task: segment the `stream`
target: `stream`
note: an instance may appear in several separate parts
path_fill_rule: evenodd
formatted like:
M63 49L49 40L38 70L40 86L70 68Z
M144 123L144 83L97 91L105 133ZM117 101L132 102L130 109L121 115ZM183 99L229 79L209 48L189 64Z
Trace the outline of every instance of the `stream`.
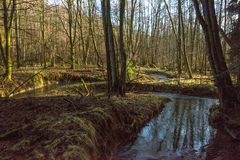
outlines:
M205 159L206 153L205 149L211 140L214 136L215 130L210 127L208 123L208 110L210 106L219 102L215 99L204 98L188 96L178 94L164 93L152 93L164 97L169 97L172 101L166 104L162 112L155 118L150 121L141 131L138 135L135 141L120 148L114 156L113 160L176 160L181 159L192 160L196 159L197 160Z
M151 76L155 78L159 78L161 80L168 80L170 78L166 75L162 74L151 74Z
M206 149L210 141L214 138L215 130L209 126L208 119L209 108L214 104L218 103L218 100L214 99L197 97L181 95L182 94L164 93L150 93L158 96L170 98L172 100L166 104L164 109L157 117L153 119L148 123L142 129L135 140L121 147L117 150L113 156L112 160L183 160L201 160L205 159L206 155ZM53 85L39 89L34 90L24 93L15 96L19 98L25 97L42 95L46 94L50 91L59 87L61 87L65 85ZM163 80L170 79L164 75L151 75L157 77Z
M50 84L52 85L48 85L40 88L34 89L21 93L19 93L13 96L14 98L18 98L33 97L41 96L45 94L46 94L52 90L58 88L69 85L70 84Z

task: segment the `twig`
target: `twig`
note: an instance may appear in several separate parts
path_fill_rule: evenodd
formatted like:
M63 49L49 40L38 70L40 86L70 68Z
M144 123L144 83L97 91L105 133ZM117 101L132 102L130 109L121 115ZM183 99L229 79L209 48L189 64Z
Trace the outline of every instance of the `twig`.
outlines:
M73 107L75 111L77 111L76 106L72 101L67 99L68 98L63 98L63 100L67 102Z
M38 75L46 69L44 68L38 72L30 77L25 81L17 87L10 92L7 97L9 97L16 91L29 81L33 78Z
M81 78L81 81L83 85L86 92L86 95L84 96L89 96L90 93L88 88L84 80Z

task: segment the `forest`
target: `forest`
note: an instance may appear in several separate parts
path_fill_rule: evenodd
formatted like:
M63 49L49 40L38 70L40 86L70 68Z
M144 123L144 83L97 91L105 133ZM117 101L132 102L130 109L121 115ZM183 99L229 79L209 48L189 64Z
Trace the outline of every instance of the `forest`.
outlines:
M189 160L219 159L228 160L240 160L240 34L240 0L234 0L0 0L0 159L19 160L26 159L107 160L166 160L180 159Z

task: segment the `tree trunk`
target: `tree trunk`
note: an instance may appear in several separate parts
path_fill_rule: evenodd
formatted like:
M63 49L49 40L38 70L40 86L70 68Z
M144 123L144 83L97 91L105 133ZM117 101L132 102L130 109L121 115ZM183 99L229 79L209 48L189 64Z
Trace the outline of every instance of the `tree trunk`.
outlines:
M238 71L237 84L238 89L240 89L240 66L238 66Z
M6 60L7 58L6 64L7 62L6 67L6 69L5 78L10 81L12 80L12 67L13 63L12 65L12 60L10 48L11 44L11 37L10 30L6 30L8 31L5 33L6 38L5 36L6 41L5 48Z
M2 60L1 61L3 62L3 66L4 65L8 64L6 63L6 59L5 55L3 42L1 33L0 36L0 50L2 58Z
M20 61L20 57L21 53L20 48L20 44L19 37L20 39L19 28L19 17L18 12L16 9L15 16L15 33L16 39L14 40L16 40L15 44L16 42L16 46L17 60L17 68L20 68L20 64L21 66Z
M219 34L219 28L217 23L217 19L214 6L214 1L204 0L201 1L203 10L203 17L200 10L200 6L198 0L193 0L197 16L200 23L203 29L205 37L207 49L208 51L208 58L213 72L215 83L218 89L220 104L222 108L225 113L229 113L233 109L239 108L240 105L237 94L233 86L232 82L225 60Z
M68 21L68 31L66 31L68 35L69 43L70 47L69 45L70 55L71 65L71 69L75 69L76 67L76 43L75 45L76 41L76 31L77 17L78 13L74 12L74 1L72 0L67 0L67 5ZM77 5L79 4L78 2ZM78 5L77 8L78 10Z
M92 40L95 53L97 57L97 63L98 67L101 67L103 64L102 59L101 59L99 51L97 45L95 34L94 20L93 13L94 15L93 11L94 9L92 8L94 8L92 0L87 1L89 2L89 9L88 7L89 13L89 27Z
M135 53L133 51L133 44L134 28L134 17L137 1L138 0L131 0L131 5L129 25L128 28L129 26L129 33L128 42L128 46L127 48L129 49L127 49L130 54L131 58L131 60L135 61Z
M40 25L41 41L41 50L42 60L41 64L45 65L44 66L44 68L47 68L46 55L46 46L45 42L46 44L45 39L45 0L41 0L40 3Z
M107 60L107 65L108 83L108 93L109 97L111 94L118 94L118 84L117 67L115 55L115 50L113 33L111 20L110 9L110 0L103 0L101 1L102 5L102 10L103 16L102 14L104 30L105 39L105 43Z
M5 44L3 52L5 53L5 58L6 58L5 62L5 66L6 72L5 70L5 75L4 75L7 80L11 81L12 79L12 65L13 67L11 53L10 49L11 45L11 29L14 15L16 6L16 0L12 0L12 2L11 6L8 6L7 2L8 1L4 0L2 2L3 10L2 8L3 14L3 20L4 32L4 36ZM8 9L11 8L10 10Z
M181 0L178 0L178 34L177 38L178 48L178 54L177 58L178 66L178 84L180 85L181 76L182 72L182 52L183 54L182 49L182 38L181 34L182 30L181 20L182 14L181 4Z
M182 54L185 64L186 65L188 74L190 79L192 79L193 78L192 73L192 72L189 62L186 52L185 31L184 27L185 28L183 20L182 5L182 4L181 0L178 1L179 15L179 27L180 33L179 33L180 49L180 55Z
M124 41L124 23L125 7L125 0L120 0L120 18L119 35L119 51L120 55L121 69L121 74L119 87L121 96L122 95L125 95L126 81L126 57Z

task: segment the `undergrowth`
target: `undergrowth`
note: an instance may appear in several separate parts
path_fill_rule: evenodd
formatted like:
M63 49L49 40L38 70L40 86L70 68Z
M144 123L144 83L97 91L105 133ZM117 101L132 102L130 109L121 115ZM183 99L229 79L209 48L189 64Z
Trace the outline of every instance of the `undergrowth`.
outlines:
M111 155L112 150L128 139L134 138L146 121L153 117L162 109L163 103L167 101L159 97L143 95L129 95L124 98L119 98L115 97L109 100L105 97L54 97L11 100L7 100L1 103L0 110L1 110L0 123L1 128L0 137L0 156L6 159L12 159L16 158L27 159L75 159L79 160L100 159L106 159Z

